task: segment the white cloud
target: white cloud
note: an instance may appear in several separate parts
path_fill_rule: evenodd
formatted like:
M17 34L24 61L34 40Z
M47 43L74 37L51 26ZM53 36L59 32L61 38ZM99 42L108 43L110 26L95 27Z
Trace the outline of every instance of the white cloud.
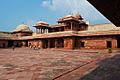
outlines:
M44 8L45 7L46 7L53 11L60 12L71 12L75 14L76 12L80 11L81 14L85 19L90 21L91 22L98 20L102 21L100 20L102 20L106 22L110 22L101 14L92 6L91 7L91 3L90 5L86 0L44 0L42 4Z

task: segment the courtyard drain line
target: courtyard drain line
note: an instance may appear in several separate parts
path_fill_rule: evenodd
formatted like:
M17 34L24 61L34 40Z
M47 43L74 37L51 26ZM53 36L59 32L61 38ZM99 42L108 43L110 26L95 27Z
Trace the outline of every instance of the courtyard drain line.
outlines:
M106 57L102 57L102 56L92 61L86 63L73 69L71 69L63 73L52 79L53 80L55 80L61 77L74 71L84 66L93 62L98 61L98 62L105 58Z
M82 67L92 62L94 61L92 61L90 62L88 62L84 64L73 69L67 71L63 73L52 79L53 80L60 78L62 76L74 71L80 68L81 67Z

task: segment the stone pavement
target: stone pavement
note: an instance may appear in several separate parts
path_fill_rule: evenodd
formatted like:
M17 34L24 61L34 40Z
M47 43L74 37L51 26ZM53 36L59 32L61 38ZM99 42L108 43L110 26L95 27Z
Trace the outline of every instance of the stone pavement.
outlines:
M0 80L51 80L63 74L71 71L80 67L81 66L85 65L99 58L103 55L98 49L98 51L96 50L81 50L61 50L49 49L45 49L35 50L27 48L17 48L13 51L12 49L0 49ZM66 80L65 78L64 80Z
M64 75L60 76L56 78L53 79L56 80L120 80L120 50L114 50L114 52L110 54L105 54L93 61L81 67L80 67L77 69Z

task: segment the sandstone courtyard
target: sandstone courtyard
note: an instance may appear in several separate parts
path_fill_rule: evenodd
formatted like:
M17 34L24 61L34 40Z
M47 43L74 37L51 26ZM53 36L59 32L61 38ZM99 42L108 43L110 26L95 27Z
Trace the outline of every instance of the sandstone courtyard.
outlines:
M14 52L11 48L7 48L9 49L0 49L0 80L96 80L96 79L91 79L93 78L93 74L92 77L88 75L90 73L98 67L99 67L98 62L101 62L99 61L104 60L109 57L112 57L119 54L117 51L111 54L109 54L108 55L107 50L68 50L62 49L64 50L58 49L40 49L36 50L28 48L15 48ZM118 69L115 71L120 71L118 67L114 65L115 69ZM107 80L105 79L100 79L98 76L97 79L98 80ZM114 62L111 65L115 62L111 59L110 62ZM85 79L87 74L89 78ZM109 61L105 63L104 64L110 63L109 62ZM102 75L102 71L101 69L101 73ZM119 62L119 57L118 60ZM79 71L80 69L80 73ZM110 80L109 78L108 80ZM110 64L109 65L110 67Z

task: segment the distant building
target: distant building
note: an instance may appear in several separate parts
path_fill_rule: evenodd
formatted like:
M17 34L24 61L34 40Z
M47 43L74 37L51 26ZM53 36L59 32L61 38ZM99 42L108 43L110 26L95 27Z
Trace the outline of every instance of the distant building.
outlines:
M80 49L84 48L89 49L97 49L114 48L120 48L120 27L117 27L112 24L104 24L90 25L86 23L83 19L80 14L78 14L74 16L72 15L68 15L64 17L59 19L57 25L54 25L50 26L47 22L41 21L37 22L34 26L36 28L36 32L32 32L27 25L23 24L17 26L16 31L15 29L12 33L0 32L0 47L3 48L11 47L14 45L17 47L37 47L45 49L48 48L57 48L74 49Z

